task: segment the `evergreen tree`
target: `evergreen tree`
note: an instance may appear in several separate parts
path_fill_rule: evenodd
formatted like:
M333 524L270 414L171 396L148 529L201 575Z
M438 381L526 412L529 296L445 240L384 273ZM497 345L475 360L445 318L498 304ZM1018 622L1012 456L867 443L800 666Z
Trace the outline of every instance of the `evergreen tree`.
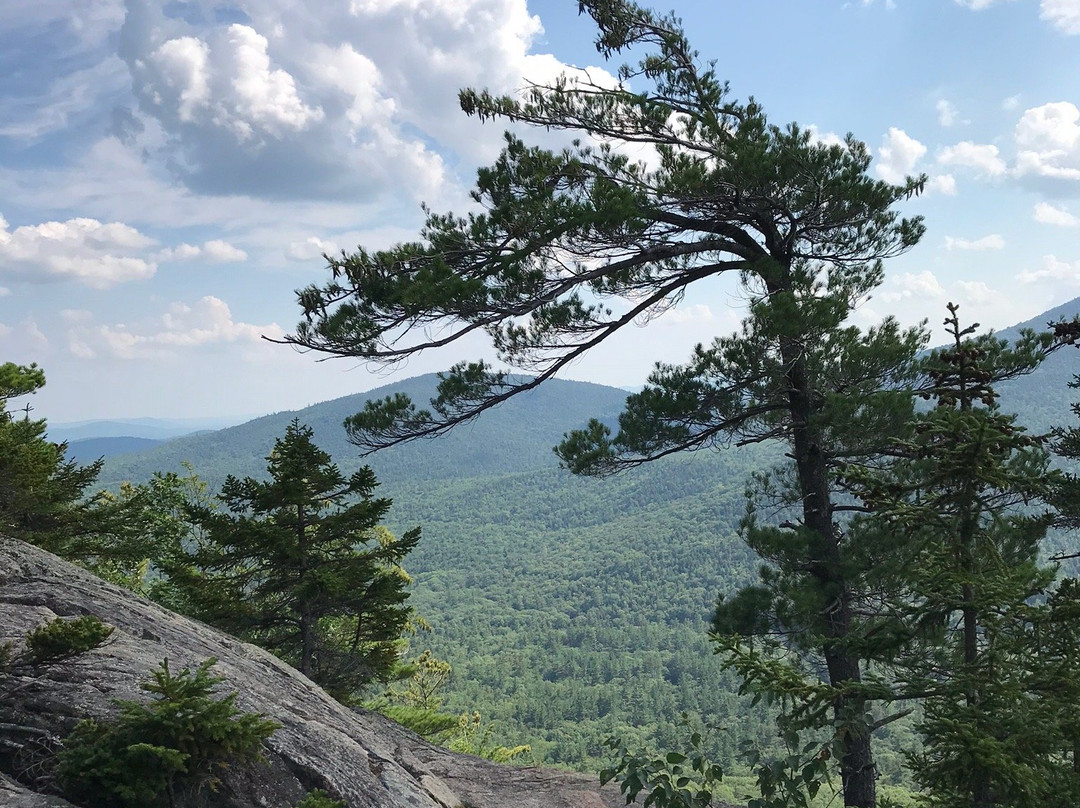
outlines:
M727 274L740 278L751 309L742 334L697 348L687 366L660 365L644 391L629 398L616 435L598 422L568 437L558 451L565 465L577 473L606 474L679 451L776 438L789 443L797 516L778 534L808 581L805 631L823 660L842 739L841 770L847 806L875 804L874 768L863 710L862 657L852 638L856 597L843 534L837 529L832 470L840 458L870 456L907 418L904 396L877 393L899 386L923 335L888 322L865 335L843 325L853 306L881 282L881 260L909 249L923 235L921 220L900 218L893 205L922 189L923 177L893 185L869 177L869 149L850 136L842 145L823 145L798 126L771 126L759 104L734 100L711 64L702 66L675 17L657 15L625 0L582 0L580 7L598 24L597 48L606 58L625 51L645 52L638 64L621 67L618 87L600 86L582 74L528 89L521 99L463 90L460 104L468 114L565 131L581 139L559 152L529 146L513 133L494 166L480 170L473 198L484 210L463 217L430 213L419 242L330 258L331 280L298 292L304 318L287 342L333 355L390 363L486 331L504 365L536 374L518 377L480 362L460 364L445 375L430 409L420 409L404 395L373 403L345 423L354 441L368 450L441 433L520 392L534 388L615 334L678 303L693 284ZM620 147L639 144L655 147L656 164L634 163Z
M367 466L346 479L327 455L312 442L313 431L294 419L268 458L269 480L227 478L220 495L225 512L198 505L190 507L190 518L205 534L190 556L185 591L201 617L271 650L336 695L343 697L390 670L396 657L396 644L408 619L406 581L397 565L419 540L418 528L397 539L375 528L392 503L371 497L377 480ZM175 567L169 571L175 581L183 581L184 570Z
M9 408L11 399L34 393L46 384L44 372L34 364L23 366L8 362L0 365L0 533L36 543L68 557L78 556L78 543L83 530L86 513L83 493L96 479L101 467L101 460L83 467L65 458L67 445L50 442L46 436L47 425L45 419L31 419L28 405L21 416Z
M990 336L972 337L976 326L961 329L954 304L945 322L953 344L930 355L923 364L931 387L927 394L934 406L917 417L911 438L895 447L898 460L883 471L850 468L847 479L873 515L851 526L868 543L902 548L878 574L887 587L877 629L883 652L892 644L897 696L922 700L924 749L910 759L928 805L1021 808L1075 804L1080 796L1080 779L1061 764L1072 748L1080 682L1073 667L1080 633L1074 582L1066 582L1047 600L1057 570L1039 564L1040 544L1052 519L1047 504L1057 482L1041 439L1030 435L996 405L995 383L1032 371L1048 352L1077 339L1077 324L1058 324L1055 334L1027 335L1012 348Z

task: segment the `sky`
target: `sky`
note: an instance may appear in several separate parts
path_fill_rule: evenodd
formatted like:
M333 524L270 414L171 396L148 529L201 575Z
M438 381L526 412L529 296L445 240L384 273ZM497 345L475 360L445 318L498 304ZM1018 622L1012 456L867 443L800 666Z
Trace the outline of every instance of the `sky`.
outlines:
M0 361L41 364L49 381L33 402L36 415L60 422L102 418L248 416L299 408L489 354L481 341L415 359L391 373L351 360L324 361L266 341L290 333L299 317L294 290L327 278L324 254L415 239L425 203L436 211L465 211L476 169L497 157L504 125L467 118L457 106L457 91L466 86L508 93L572 67L615 73L595 51L593 21L577 14L577 0L223 0L4 0L0 18ZM736 98L755 97L776 124L795 120L826 139L850 132L870 145L875 176L891 181L925 171L927 192L903 208L926 218L927 235L916 249L886 265L886 282L854 315L863 325L893 314L905 323L942 321L947 300L987 327L1005 328L1080 295L1080 0L660 0L659 11L675 10L703 59L712 59ZM732 285L718 282L691 291L679 306L569 369L565 377L631 387L641 384L655 361L681 362L695 344L736 329L744 301ZM545 144L553 136L539 131L525 136Z

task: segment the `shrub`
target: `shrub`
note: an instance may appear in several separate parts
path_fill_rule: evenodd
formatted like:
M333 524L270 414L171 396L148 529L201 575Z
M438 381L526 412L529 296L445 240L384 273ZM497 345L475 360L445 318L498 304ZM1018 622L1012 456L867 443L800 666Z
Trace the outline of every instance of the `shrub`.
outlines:
M151 805L173 805L178 793L218 787L218 774L231 762L247 763L259 760L263 741L280 726L258 713L244 713L235 706L235 693L216 699L210 691L224 679L210 673L216 660L210 659L193 671L186 668L174 675L165 660L141 688L155 695L149 704L119 700L120 714L114 721L102 723L92 720L81 721L66 740L58 758L58 776L66 794L92 808L140 808Z
M295 808L346 808L345 801L332 799L327 792L320 789L316 789L308 793L301 802L297 803Z

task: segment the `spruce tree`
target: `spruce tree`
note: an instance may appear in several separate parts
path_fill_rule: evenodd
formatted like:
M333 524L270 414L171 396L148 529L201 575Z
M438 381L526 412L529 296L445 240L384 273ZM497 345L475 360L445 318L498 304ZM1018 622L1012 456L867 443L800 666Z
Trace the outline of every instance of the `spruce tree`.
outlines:
M465 89L459 98L465 113L569 133L576 140L560 151L531 146L512 132L496 164L479 171L473 198L481 210L464 216L430 212L419 241L329 258L331 279L298 292L304 318L287 343L328 354L389 364L485 332L505 367L535 374L524 378L481 362L459 364L445 374L430 408L419 408L404 395L375 402L345 422L352 439L367 451L441 433L556 375L591 349L676 304L697 284L725 275L739 279L750 310L741 334L696 347L688 364L658 366L645 390L629 398L616 434L598 422L568 437L558 450L564 465L577 473L603 475L682 451L779 438L789 446L797 514L777 536L800 559L808 580L804 635L823 659L842 745L841 769L846 805L869 807L875 803L874 771L862 683L864 657L854 641L856 590L834 500L834 468L839 459L870 457L908 417L900 387L924 336L890 321L865 334L845 324L849 313L882 281L882 261L913 247L924 231L919 218L902 219L894 205L922 190L922 176L894 185L869 177L870 152L852 136L839 146L818 143L807 129L771 125L759 103L734 99L712 64L702 64L674 16L660 16L625 0L582 0L580 7L598 25L597 50L606 58L632 51L641 59L619 69L617 87L594 83L584 74L529 88L520 99ZM654 147L656 163L635 162L623 147Z
M1025 335L1014 347L990 336L972 336L977 326L961 328L954 304L945 323L953 344L931 353L923 362L932 407L916 416L910 438L894 446L895 461L883 470L849 467L845 477L871 515L851 525L868 546L896 546L880 576L883 604L876 616L880 661L890 662L895 697L920 700L925 710L918 726L924 737L924 749L909 759L928 805L1029 808L1051 805L1074 805L1080 796L1080 781L1063 762L1072 749L1079 681L1073 667L1080 633L1074 581L1053 589L1057 569L1040 563L1040 548L1053 516L1048 506L1058 481L1041 437L1031 435L997 405L996 383L1032 371L1049 352L1076 340L1076 324L1058 324L1054 333Z
M339 698L390 672L397 655L396 644L408 620L406 581L398 565L420 538L417 528L396 539L376 527L391 506L390 500L372 497L377 480L368 466L345 478L328 455L313 443L313 430L294 419L268 458L268 480L227 478L219 495L224 512L200 504L189 507L191 519L204 533L187 562L188 569L170 569L199 616L275 652Z
M83 493L96 480L102 464L101 460L83 467L66 458L67 444L48 441L46 420L30 418L31 408L26 404L21 416L10 400L32 394L45 385L45 373L35 364L24 366L8 362L0 365L0 533L32 542L65 556L79 558L79 539L84 532L87 510Z

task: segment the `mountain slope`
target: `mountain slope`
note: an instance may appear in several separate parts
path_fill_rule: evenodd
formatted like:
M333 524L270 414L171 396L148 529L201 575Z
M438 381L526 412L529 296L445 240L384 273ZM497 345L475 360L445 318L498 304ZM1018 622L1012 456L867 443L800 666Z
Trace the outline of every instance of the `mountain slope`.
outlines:
M1080 399L1080 392L1069 388L1069 384L1080 371L1080 347L1066 347L1053 354L1035 371L1027 377L1004 384L999 389L1001 406L1008 411L1020 414L1022 423L1031 431L1044 432L1052 428L1071 425L1076 420L1069 406ZM1045 331L1050 323L1063 319L1068 320L1080 315L1080 297L1029 320L996 333L998 337L1012 341L1018 337L1022 329Z
M384 484L400 480L434 480L467 476L484 476L558 465L551 449L567 430L583 426L589 417L613 418L621 411L626 391L588 383L554 380L486 413L442 437L387 449L364 461L356 447L348 443L341 422L363 408L364 402L401 392L409 395L421 406L435 393L436 375L427 374L364 393L325 402L301 410L271 414L224 430L181 437L145 453L108 462L100 480L109 487L123 480L145 480L155 471L180 471L184 462L191 462L203 477L219 484L227 474L259 476L265 471L265 457L294 416L314 429L316 441L347 473L368 462Z
M160 439L125 436L116 437L101 437L87 438L71 441L68 445L66 455L68 459L74 460L81 464L91 463L102 457L112 457L118 455L144 452L161 443Z

